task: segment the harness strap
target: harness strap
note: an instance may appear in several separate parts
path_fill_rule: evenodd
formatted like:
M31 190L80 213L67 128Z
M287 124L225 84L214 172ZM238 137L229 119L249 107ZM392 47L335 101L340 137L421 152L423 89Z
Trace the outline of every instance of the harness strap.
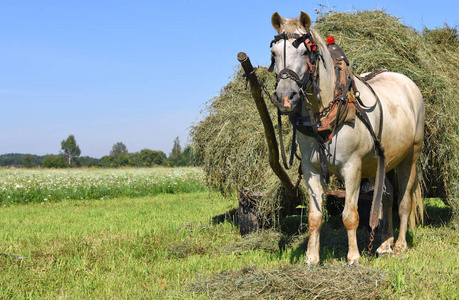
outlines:
M348 79L346 85L344 88L341 95L338 99L339 99L335 122L330 135L329 138L333 137L335 133L336 128L343 122L344 122L346 117L347 117L347 110L343 116L340 116L343 105L346 105L346 109L348 109L346 96L350 88L353 81L351 78L349 81ZM339 82L339 78L338 77L337 82Z
M368 87L375 97L378 106L380 111L380 115L378 132L376 135L373 129L367 115L360 105L356 105L357 114L368 129L374 141L375 145L375 149L377 153L378 159L377 170L375 180L375 190L373 194L372 205L370 215L370 219L369 224L373 232L378 225L379 221L379 215L382 199L383 190L384 186L385 172L385 160L384 149L381 143L381 139L383 126L383 112L381 103L379 98L376 93L370 85L365 81L361 78L357 74L356 77Z
M278 110L278 128L279 144L281 151L281 155L284 166L287 169L291 169L296 151L296 122L292 122L293 126L293 132L291 149L290 158L288 163L287 165L287 160L283 141L282 126L281 113L279 109Z
M303 95L305 101L307 105L306 106L309 116L313 133L313 135L315 138L318 144L319 148L320 163L322 174L326 183L330 183L329 168L328 170L327 156L325 152L326 148L325 149L325 144L323 139L319 132L313 110L312 109L312 104L310 103L308 98L305 92L301 89L300 91Z
M291 122L293 125L292 131L293 129L292 141L290 157L289 163L290 167L293 165L294 155L295 157L297 143L296 142L296 114L294 114L293 116L292 114L293 122L291 119Z

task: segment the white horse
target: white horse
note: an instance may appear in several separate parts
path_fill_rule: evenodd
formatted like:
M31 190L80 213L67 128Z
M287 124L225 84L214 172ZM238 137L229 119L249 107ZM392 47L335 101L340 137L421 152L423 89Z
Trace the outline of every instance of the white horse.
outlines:
M376 251L380 254L391 253L394 242L392 220L392 194L394 187L398 189L399 200L400 231L394 249L395 255L407 250L406 235L409 217L410 225L414 227L418 205L422 215L422 201L416 166L423 142L424 128L424 106L421 92L412 80L401 74L389 72L384 72L367 81L375 92L354 75L355 87L360 93L360 99L374 132L379 132L380 108L376 104L376 93L382 103L383 123L381 142L385 150L385 164L386 172L393 170L397 181L385 179L385 188L382 201L382 243ZM306 101L312 104L312 112L317 113L329 105L335 98L335 65L327 46L315 30L310 29L311 21L307 13L301 12L299 19L283 19L275 12L272 17L272 24L279 34L272 43L272 58L278 78L273 100L283 113L291 113L298 109L301 116L308 116ZM349 247L347 257L349 264L358 263L360 258L356 235L356 230L359 224L359 216L357 208L361 178L372 178L376 177L377 161L375 154L375 143L370 131L361 119L356 117L354 122L339 124L327 144L329 154L326 159L330 173L334 174L345 183L345 205L342 215L343 222L347 230ZM301 165L309 195L309 239L306 257L307 264L315 264L319 262L319 240L322 221L323 188L324 178L320 165L319 145L316 138L298 132L298 142L302 155ZM318 88L307 90L307 100L301 90L303 78L314 75ZM311 69L311 54L313 50L316 55L314 73L310 75ZM309 45L301 38L309 35ZM311 39L316 47L311 49Z

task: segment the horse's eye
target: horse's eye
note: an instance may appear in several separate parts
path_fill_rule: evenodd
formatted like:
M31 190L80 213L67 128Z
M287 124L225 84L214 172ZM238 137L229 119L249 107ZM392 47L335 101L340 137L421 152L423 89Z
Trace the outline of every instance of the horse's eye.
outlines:
M271 56L274 57L277 55L273 52L271 52Z

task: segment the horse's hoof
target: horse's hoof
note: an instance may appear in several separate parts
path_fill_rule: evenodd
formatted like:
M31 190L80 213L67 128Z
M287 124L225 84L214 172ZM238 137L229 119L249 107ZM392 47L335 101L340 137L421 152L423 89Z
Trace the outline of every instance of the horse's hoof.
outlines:
M394 248L394 255L399 255L406 252L407 251L407 247L406 243L399 243L397 242Z
M348 265L359 265L360 258L360 254L357 252L350 252L352 253L348 253L347 259Z
M382 257L389 256L393 254L393 251L392 250L388 251L379 251L379 250L378 248L376 252L377 256L378 257Z
M358 266L359 264L359 259L354 259L356 260L348 260L348 265L351 266Z
M402 249L402 247L395 247L394 251L394 255L396 255L396 256L401 254L407 251L405 250L407 249Z
M319 262L319 258L317 257L307 257L306 259L306 263L309 265L317 265Z
M388 247L379 247L376 251L376 253L378 257L387 256L393 254L393 251L390 246Z

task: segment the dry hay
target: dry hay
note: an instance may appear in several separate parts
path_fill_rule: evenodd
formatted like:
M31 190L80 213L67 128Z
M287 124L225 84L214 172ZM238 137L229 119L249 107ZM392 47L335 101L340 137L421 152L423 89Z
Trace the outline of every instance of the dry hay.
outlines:
M222 251L226 253L242 253L246 251L250 251L259 250L266 252L272 253L276 253L282 250L281 245L284 238L280 232L275 230L271 230L267 229L269 230L257 231L246 235L238 241L230 243L223 247Z
M459 81L459 40L457 29L447 26L431 30L426 29L421 33L402 24L400 20L380 10L349 13L321 13L314 27L324 38L332 34L348 56L354 73L362 73L381 68L402 73L413 79L420 88L426 103L426 137L421 162L425 196L442 198L457 212L459 211L458 172L459 127L457 113L459 109L459 103L456 88ZM244 79L240 70L237 70L232 81L222 89L220 95L209 101L205 110L205 118L190 131L197 154L202 162L210 186L220 189L223 193L230 194L242 188L265 193L264 202L259 206L264 216L272 222L279 223L275 213L290 202L279 187L279 181L269 167L266 143L262 125L249 90L244 90ZM256 74L272 92L274 84L274 75L267 72L266 68L260 68ZM285 117L285 144L289 145L291 128ZM276 110L266 99L274 124L276 124ZM294 180L297 166L289 173ZM270 51L266 45L267 57Z
M335 265L325 265L320 267L297 264L282 267L274 270L265 270L254 267L248 267L238 271L226 271L207 278L198 278L191 288L198 293L205 293L212 299L228 299L229 295L233 299L270 299L274 298L285 299L373 299L384 298L383 291L389 284L384 273L359 266Z
M269 169L267 157L267 149L262 124L249 90L244 89L244 79L240 70L234 74L234 79L224 87L218 96L209 101L204 112L207 116L196 126L192 127L191 134L198 157L202 163L207 176L208 185L219 189L224 194L231 193L244 187L250 190L263 190L263 184L272 173L266 174ZM274 84L274 76L263 69L258 69L257 74L261 80L265 81L265 85L272 91ZM273 110L272 106L267 106Z
M242 71L238 70L234 75L234 79L224 87L219 96L209 101L205 111L206 117L196 126L191 129L191 133L198 158L203 164L206 175L208 185L219 190L225 195L231 195L235 192L242 189L265 193L259 207L262 222L271 224L280 222L278 212L281 207L286 208L285 213L291 212L304 199L303 192L298 203L289 198L280 186L278 179L271 169L268 162L268 153L263 126L249 89L245 89L245 80L242 75ZM273 90L275 81L275 74L267 72L267 68L260 67L257 71L257 76L269 90ZM286 146L291 144L291 126L289 126L288 119L283 117L283 126ZM273 105L270 105L269 100L265 98L271 116L276 116L276 111ZM296 178L298 166L298 161L295 166L289 171L292 179ZM274 125L277 132L277 120Z

